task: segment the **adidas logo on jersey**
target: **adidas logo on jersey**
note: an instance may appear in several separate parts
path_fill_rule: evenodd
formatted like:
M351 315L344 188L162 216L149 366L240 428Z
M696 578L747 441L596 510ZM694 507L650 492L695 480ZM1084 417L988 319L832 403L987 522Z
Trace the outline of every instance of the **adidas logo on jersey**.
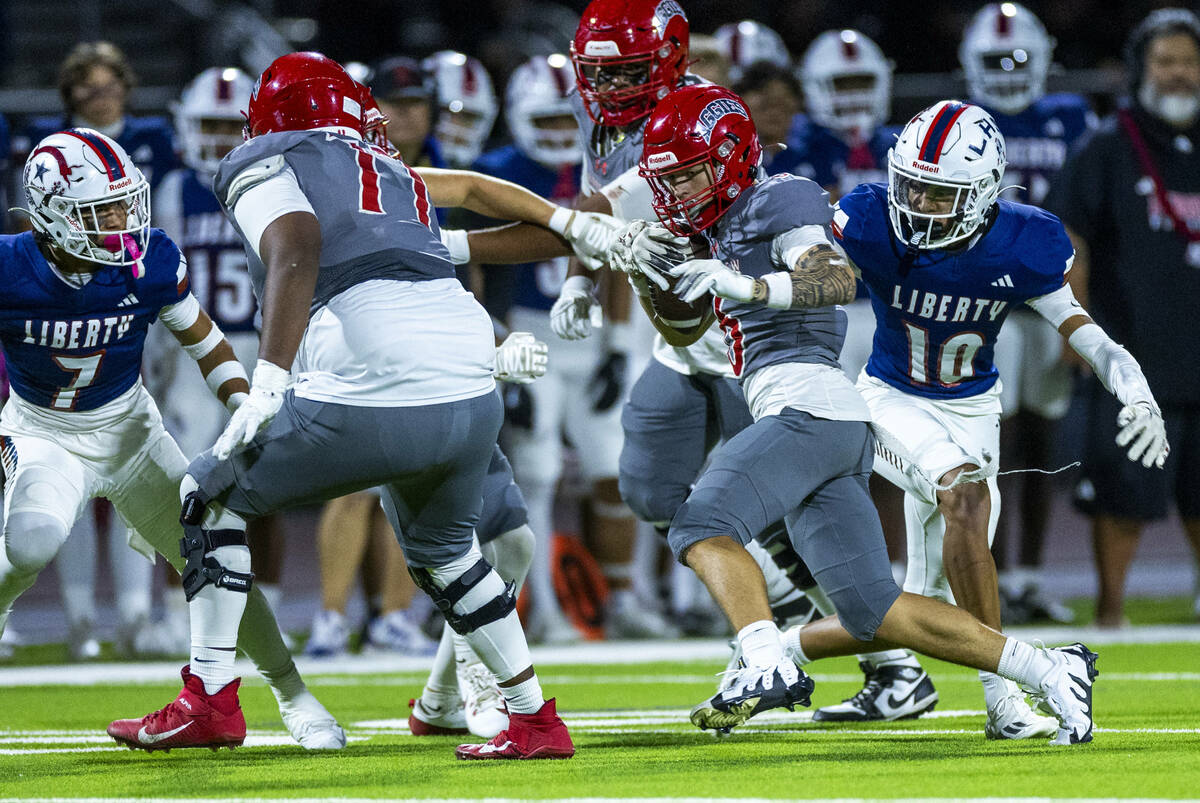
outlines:
M119 307L131 306L136 304L140 301L134 293L130 293L116 305Z
M1001 287L1008 287L1010 288L1014 286L1010 274L1006 274L990 283L992 286Z

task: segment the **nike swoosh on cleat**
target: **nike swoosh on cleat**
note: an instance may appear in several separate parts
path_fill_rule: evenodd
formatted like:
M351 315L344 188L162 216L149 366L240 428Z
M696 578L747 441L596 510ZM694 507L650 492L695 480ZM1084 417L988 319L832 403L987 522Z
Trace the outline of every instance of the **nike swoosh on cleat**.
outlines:
M163 741L168 738L181 732L194 723L190 721L181 726L172 730L154 734L148 732L145 726L141 727L137 735L139 742L143 744L155 744Z

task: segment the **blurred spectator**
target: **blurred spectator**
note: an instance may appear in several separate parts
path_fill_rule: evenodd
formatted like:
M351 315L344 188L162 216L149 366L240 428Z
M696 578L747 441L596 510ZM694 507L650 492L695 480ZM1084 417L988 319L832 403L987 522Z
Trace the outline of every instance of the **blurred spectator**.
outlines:
M800 110L801 96L800 84L789 69L766 61L760 61L745 70L731 88L744 100L756 125L763 148L763 165L768 174L787 172L804 175L806 171L802 167L805 155L800 149L791 147L790 137L794 119Z
M66 56L59 69L58 86L65 114L35 118L30 122L22 150L27 151L37 142L50 134L70 127L89 127L113 138L123 147L154 188L164 175L177 164L171 127L164 117L135 117L127 113L128 94L135 81L135 75L124 53L109 41L81 42Z
M436 90L433 76L418 60L404 56L386 58L374 66L370 86L372 93L382 112L388 118L387 137L398 151L402 160L410 166L445 167L445 162L439 146L432 134L433 123L436 112Z
M1018 3L991 3L978 11L966 28L959 51L971 101L984 107L993 117L1006 141L1005 199L1040 205L1072 145L1097 123L1086 100L1077 94L1045 94L1055 43L1036 15ZM1008 466L1046 467L1051 464L1059 423L1070 406L1072 379L1070 366L1062 359L1064 341L1044 318L1023 304L1011 313L997 339L994 359L1002 378L1002 453ZM1053 496L1053 478L1038 471L1000 477L999 484L1004 501L993 549L999 573L1003 622L1008 625L1045 621L1068 623L1074 619L1071 610L1047 594L1040 574L1044 542ZM1014 523L1019 548L1015 563L1008 556Z
M436 53L423 62L423 67L433 75L437 105L434 135L446 160L453 168L468 168L482 152L499 110L498 103L490 76L479 60L459 52L446 50Z
M1131 34L1126 51L1131 96L1071 158L1054 183L1045 205L1064 219L1077 250L1071 282L1076 295L1099 323L1138 359L1163 410L1171 450L1164 469L1145 468L1124 458L1125 449L1114 446L1118 408L1094 379L1089 398L1090 427L1079 497L1093 517L1093 537L1100 589L1095 615L1098 626L1122 626L1125 581L1144 522L1164 517L1173 496L1193 549L1200 557L1200 379L1191 332L1200 285L1200 19L1185 9L1161 9L1150 14Z
M703 78L712 83L724 86L729 86L731 82L729 75L730 65L729 60L720 44L714 36L701 34L691 33L689 47L689 72Z

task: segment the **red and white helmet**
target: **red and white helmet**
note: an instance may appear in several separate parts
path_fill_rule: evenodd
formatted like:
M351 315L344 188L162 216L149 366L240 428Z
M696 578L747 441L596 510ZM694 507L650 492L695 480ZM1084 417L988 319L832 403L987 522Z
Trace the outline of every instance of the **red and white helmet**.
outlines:
M681 6L676 0L593 0L585 9L571 45L570 55L575 69L577 87L592 122L609 127L625 127L647 116L656 102L677 86L686 72L688 59L689 24Z
M399 152L387 137L387 128L390 120L382 111L375 100L370 88L365 84L359 82L360 100L363 111L363 139L394 158L399 158Z
M521 64L513 73L507 86L505 111L507 125L518 149L531 158L547 166L556 167L581 162L582 154L577 127L547 128L539 124L554 118L573 119L571 103L567 96L574 83L574 77L568 59L561 53L548 56L536 56Z
M457 166L469 166L480 155L498 113L498 105L490 75L477 59L455 51L437 52L423 62L423 66L433 75L439 108L434 135L448 161Z
M74 257L103 265L133 265L135 277L140 277L141 259L147 245L150 220L149 184L120 145L110 138L92 129L76 128L52 134L38 143L29 156L23 169L23 183L33 229L51 240L56 247ZM113 225L108 222L112 204L124 213L124 225Z
M920 112L903 129L888 156L889 213L893 230L899 239L921 248L942 248L967 240L984 223L1002 188L1001 183L1006 165L1005 141L994 119L979 106L955 100L943 100Z
M677 235L688 236L711 227L758 177L762 152L755 126L742 99L729 90L715 85L706 84L681 88L669 94L655 106L646 126L639 172L650 183L655 211L664 226ZM707 187L680 197L676 188L699 170L708 171Z
M253 88L253 81L247 74L235 67L212 67L197 75L184 89L179 101L173 108L176 129L182 148L182 159L187 166L202 172L215 174L223 154L242 143L241 125ZM231 129L231 133L221 133L204 130L207 121L221 121ZM235 132L232 123L237 123Z
M1020 4L1012 2L991 3L979 10L966 27L959 51L959 59L964 70L971 98L1006 114L1015 114L1025 109L1044 94L1055 43L1037 16Z
M744 20L739 22L722 25L714 32L714 37L730 64L730 79L736 82L749 66L761 60L789 70L792 62L791 56L780 35L774 30L753 20Z
M816 37L804 53L800 71L808 112L815 121L824 126L845 133L858 132L864 139L887 120L890 110L893 65L874 41L855 29L828 30Z
M276 58L261 75L252 92L248 106L245 135L247 139L272 132L326 128L340 129L362 135L363 122L358 83L335 61L317 52L296 52Z

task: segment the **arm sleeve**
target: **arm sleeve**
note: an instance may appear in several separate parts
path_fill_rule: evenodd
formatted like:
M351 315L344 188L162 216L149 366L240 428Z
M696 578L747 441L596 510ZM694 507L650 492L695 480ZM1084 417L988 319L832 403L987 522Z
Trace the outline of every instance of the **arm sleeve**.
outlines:
M1092 322L1082 326L1070 335L1069 342L1073 349L1089 363L1102 383L1123 405L1148 404L1155 413L1159 410L1147 381L1136 359L1120 345L1111 340L1101 327Z
M261 258L259 246L262 235L268 226L277 219L292 212L307 212L315 215L315 211L300 187L293 171L289 167L240 192L232 209L233 216L255 254Z
M1026 303L1052 325L1057 330L1064 322L1075 315L1086 314L1080 304L1075 298L1070 285L1064 285L1058 289L1045 295L1029 299Z

